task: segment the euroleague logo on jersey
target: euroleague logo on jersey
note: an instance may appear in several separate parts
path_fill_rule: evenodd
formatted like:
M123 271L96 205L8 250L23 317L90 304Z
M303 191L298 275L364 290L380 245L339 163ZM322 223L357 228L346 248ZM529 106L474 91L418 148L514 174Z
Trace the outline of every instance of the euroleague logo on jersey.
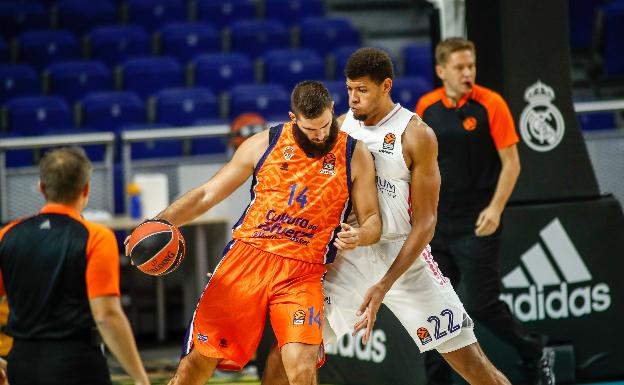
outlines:
M463 128L467 131L471 131L475 130L477 126L477 122L476 118L472 116L467 116L463 121Z
M396 138L395 134L391 133L389 133L384 136L383 144L382 148L385 150L393 150L396 139Z
M324 156L322 169L321 169L320 173L322 174L329 175L335 175L335 171L336 157L331 151Z
M417 331L417 335L423 345L424 345L432 341L431 335L430 334L428 330L424 327L420 327Z
M293 324L296 325L303 325L305 321L306 316L306 312L304 310L300 309L293 314Z
M283 151L284 158L287 160L290 160L294 155L294 148L290 146L287 146Z

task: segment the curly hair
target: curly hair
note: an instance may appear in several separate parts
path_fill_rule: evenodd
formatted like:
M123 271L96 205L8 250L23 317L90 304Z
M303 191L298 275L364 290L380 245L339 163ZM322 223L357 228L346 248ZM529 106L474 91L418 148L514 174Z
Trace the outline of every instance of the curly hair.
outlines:
M351 55L347 62L344 70L344 74L347 79L356 79L368 76L373 81L377 84L381 84L386 78L394 79L394 71L392 61L389 55L384 50L377 48L367 47L365 48L360 48Z

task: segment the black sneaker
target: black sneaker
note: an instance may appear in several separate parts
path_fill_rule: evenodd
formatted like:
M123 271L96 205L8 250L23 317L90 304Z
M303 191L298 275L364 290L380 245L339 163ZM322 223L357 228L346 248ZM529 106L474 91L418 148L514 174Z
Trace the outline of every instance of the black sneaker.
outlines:
M538 360L531 363L527 363L526 367L529 371L533 380L532 383L535 385L555 385L555 375L554 371L555 353L553 349L546 347L542 351L542 356Z

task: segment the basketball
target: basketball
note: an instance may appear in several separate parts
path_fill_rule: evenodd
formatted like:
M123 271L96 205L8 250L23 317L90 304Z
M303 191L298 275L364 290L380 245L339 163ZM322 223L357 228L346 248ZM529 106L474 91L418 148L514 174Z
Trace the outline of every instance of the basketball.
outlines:
M134 229L128 241L127 250L133 264L141 271L149 275L159 276L167 274L175 270L180 264L184 258L185 254L185 241L181 233L177 227L165 221L154 219L144 222Z

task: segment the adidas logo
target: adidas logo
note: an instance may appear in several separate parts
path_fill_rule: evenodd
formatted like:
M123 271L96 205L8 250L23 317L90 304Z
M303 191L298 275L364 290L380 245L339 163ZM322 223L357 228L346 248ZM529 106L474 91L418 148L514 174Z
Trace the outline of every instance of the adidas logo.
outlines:
M540 241L521 255L521 264L503 277L502 281L505 291L500 295L500 299L507 303L514 314L520 321L531 321L547 319L558 319L583 316L595 312L604 312L611 306L610 287L605 283L592 283L592 275L557 217L540 231ZM528 289L523 292L517 289Z

